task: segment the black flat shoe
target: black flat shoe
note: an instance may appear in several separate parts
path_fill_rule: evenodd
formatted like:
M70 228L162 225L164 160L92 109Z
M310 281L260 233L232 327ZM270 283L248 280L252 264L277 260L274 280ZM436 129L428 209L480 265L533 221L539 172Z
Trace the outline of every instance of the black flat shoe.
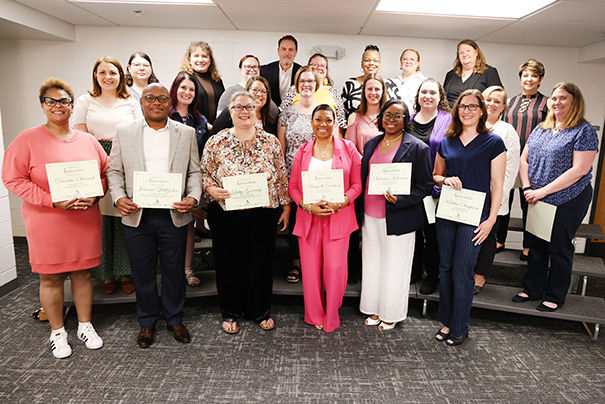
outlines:
M425 280L420 288L419 293L425 295L429 295L435 292L436 289L438 284L438 280L434 280L426 278Z
M450 335L446 341L446 344L450 346L456 346L461 345L468 336L468 331L467 334L457 338L453 337Z
M522 261L527 262L528 260L528 255L526 255L522 253L521 253L519 257L519 260Z
M505 246L503 244L501 247L497 247L495 252L496 254L504 251L505 250Z
M528 297L523 297L518 294L514 296L511 300L516 303L522 303L527 301L531 299Z
M544 312L553 312L557 310L560 306L558 306L554 308L549 307L545 305L543 304L545 303L540 303L540 305L538 305L536 309L539 311Z

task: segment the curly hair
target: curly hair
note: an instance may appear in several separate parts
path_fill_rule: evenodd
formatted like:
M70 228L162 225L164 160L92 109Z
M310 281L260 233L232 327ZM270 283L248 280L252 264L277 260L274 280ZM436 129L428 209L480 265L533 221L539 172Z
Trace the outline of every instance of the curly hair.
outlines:
M190 44L186 50L182 58L181 63L180 70L193 74L194 72L190 62L191 54L198 49L199 49L207 53L210 59L210 65L208 68L208 72L212 80L219 83L221 79L212 50L209 44L205 42L201 41L195 41Z
M420 112L421 107L419 103L419 96L422 86L426 83L432 83L437 85L440 98L437 109L447 113L451 113L451 109L448 101L447 96L441 83L433 78L428 78L422 82L418 89L415 97L414 106L416 112Z
M57 89L65 91L69 96L72 103L74 102L74 94L73 90L70 85L62 80L52 77L50 77L43 82L39 90L39 98L41 105L44 101L44 97L48 90L53 89Z

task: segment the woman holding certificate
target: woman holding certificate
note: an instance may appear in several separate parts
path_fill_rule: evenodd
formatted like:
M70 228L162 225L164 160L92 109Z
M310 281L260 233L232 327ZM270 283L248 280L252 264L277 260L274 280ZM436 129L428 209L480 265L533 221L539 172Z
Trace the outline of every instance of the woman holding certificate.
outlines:
M413 128L410 133L430 147L431 166L433 168L438 145L445 136L446 130L451 122L451 110L444 90L440 83L433 78L429 78L422 82L415 97L415 110L418 112L412 115ZM424 228L417 230L412 269L411 282L415 283L422 277L424 264L427 274L425 279L420 288L420 294L433 294L439 282L439 254L435 223L429 223L425 212ZM434 201L438 200L441 191L440 187L434 185L431 194Z
M127 91L124 73L120 64L116 59L110 56L105 56L97 60L93 68L93 91L78 98L74 110L74 128L90 133L94 136L109 155L112 147L112 140L116 132L115 128L117 124L143 118L141 107ZM101 264L92 271L94 278L103 280L102 291L107 294L114 294L117 290L116 277L120 277L121 289L126 293L134 293L134 285L125 245L124 230L120 214L114 207L110 195L101 201L100 206L103 217L103 253Z
M300 146L312 140L315 136L311 124L311 113L318 104L314 97L315 93L320 87L320 80L316 71L310 66L303 66L298 71L295 77L295 86L300 97L300 102L286 108L281 113L278 120L277 135L285 155L285 160L288 171L290 173L295 155ZM288 242L291 256L293 261L292 267L286 276L286 282L295 283L300 280L300 256L298 239L293 233L294 226L296 221L296 202L292 203Z
M365 324L371 326L378 325L380 330L390 330L407 317L409 287L415 241L415 232L424 226L424 208L423 199L430 194L433 184L429 150L429 146L412 135L410 117L407 107L402 100L391 100L383 105L377 121L378 129L382 134L371 139L366 143L362 163L362 184L363 196L357 205L359 222L362 226L362 285L360 311L370 316L365 320ZM386 170L377 175L375 170L384 167L394 168L410 166L407 184L399 184L392 180L387 184L374 185L379 176L388 178ZM399 191L403 187L409 189Z
M273 276L272 272L273 254L276 238L276 223L283 230L287 229L290 211L290 199L288 195L288 178L281 147L276 137L256 127L256 106L254 96L247 92L235 92L228 106L234 126L211 137L205 146L202 161L204 196L208 201L208 222L213 234L213 250L215 255L217 287L223 320L222 329L229 334L239 332L238 319L244 315L254 321L264 330L271 330L276 325L270 314Z
M305 312L305 322L327 332L333 332L340 324L338 311L340 307L347 284L347 255L350 234L357 229L353 202L361 193L361 182L360 157L353 143L333 135L336 119L334 110L328 104L321 104L312 111L311 123L316 139L306 143L299 148L293 162L289 188L290 197L298 204L294 234L298 236L304 280L303 285Z
M552 312L564 305L571 279L574 251L573 238L588 210L592 197L591 174L593 162L598 151L598 137L593 127L584 118L585 105L581 91L574 83L562 82L555 86L551 95L551 107L545 121L534 129L527 141L521 157L519 174L524 195L529 204L535 205L539 202L557 206L549 242L527 231L527 238L529 250L528 269L524 279L524 290L513 298L513 302L523 302L529 300L543 300L536 308L541 311ZM529 209L539 209L538 205Z
M482 242L487 238L496 220L502 197L506 160L506 149L501 138L488 131L485 124L488 116L483 96L477 89L470 89L461 93L453 108L452 121L446 132L446 138L438 145L433 176L435 184L443 187L436 222L436 226L440 255L440 284L439 317L444 326L436 335L436 339L452 346L462 344L468 334L470 314L473 297L474 281L473 275ZM453 217L466 216L467 220L461 221L441 217ZM444 202L446 194L451 195L446 198L453 201L448 204ZM461 206L470 206L465 210L461 210ZM471 209L477 207L476 212Z
M2 180L7 189L23 200L22 212L27 234L31 270L40 275L40 303L47 314L52 331L50 341L53 355L58 358L69 357L72 352L67 340L68 336L63 322L64 282L69 274L73 299L76 307L79 325L77 334L90 350L101 348L103 343L90 322L93 297L93 286L90 269L99 265L101 258L101 215L97 204L99 196L73 197L66 200L57 201L56 194L51 193L49 183L58 183L59 177L54 182L47 172L46 164L93 161L97 167L93 173L100 185L97 195L102 195L106 188L107 155L92 135L70 128L69 121L73 107L74 94L70 86L61 80L50 78L40 86L39 97L42 109L48 119L44 125L21 132L5 151L2 172Z

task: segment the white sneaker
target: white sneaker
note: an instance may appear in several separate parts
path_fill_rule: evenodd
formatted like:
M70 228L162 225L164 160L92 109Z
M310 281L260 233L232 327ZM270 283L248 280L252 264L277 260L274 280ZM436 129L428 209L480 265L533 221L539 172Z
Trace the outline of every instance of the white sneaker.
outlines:
M90 349L100 349L103 345L103 341L96 332L92 324L88 323L88 324L82 327L78 327L78 331L77 334L79 339L85 342L86 347Z
M72 353L72 350L67 340L68 336L67 332L63 331L64 332L51 332L50 340L52 352L55 357L61 359L69 357Z

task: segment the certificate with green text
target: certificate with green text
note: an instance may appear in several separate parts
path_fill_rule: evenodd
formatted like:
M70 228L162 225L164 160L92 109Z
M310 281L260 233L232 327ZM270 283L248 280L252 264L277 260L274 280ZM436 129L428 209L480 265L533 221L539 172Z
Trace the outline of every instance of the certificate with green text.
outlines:
M437 218L450 220L465 224L476 226L480 225L481 216L486 196L486 194L482 192L465 189L457 190L449 186L443 186L441 193L436 215Z
M84 161L59 163L53 163L45 164L52 202L59 202L69 200L75 197L81 197L85 198L104 195L103 189L100 177L98 162L95 160L88 160Z
M265 173L258 174L242 175L222 178L223 188L229 191L231 195L230 198L225 199L226 210L238 210L252 208L270 206L267 178Z
M370 169L368 191L368 195L382 195L389 191L394 195L410 195L412 163L406 163L371 164Z
M133 181L133 202L143 208L154 208L171 209L174 202L182 201L182 173L160 173L135 171Z
M334 202L341 203L345 201L344 196L344 178L342 169L335 169L331 170L304 171L301 173L302 177L303 199L304 204L313 203L323 200L330 202Z

